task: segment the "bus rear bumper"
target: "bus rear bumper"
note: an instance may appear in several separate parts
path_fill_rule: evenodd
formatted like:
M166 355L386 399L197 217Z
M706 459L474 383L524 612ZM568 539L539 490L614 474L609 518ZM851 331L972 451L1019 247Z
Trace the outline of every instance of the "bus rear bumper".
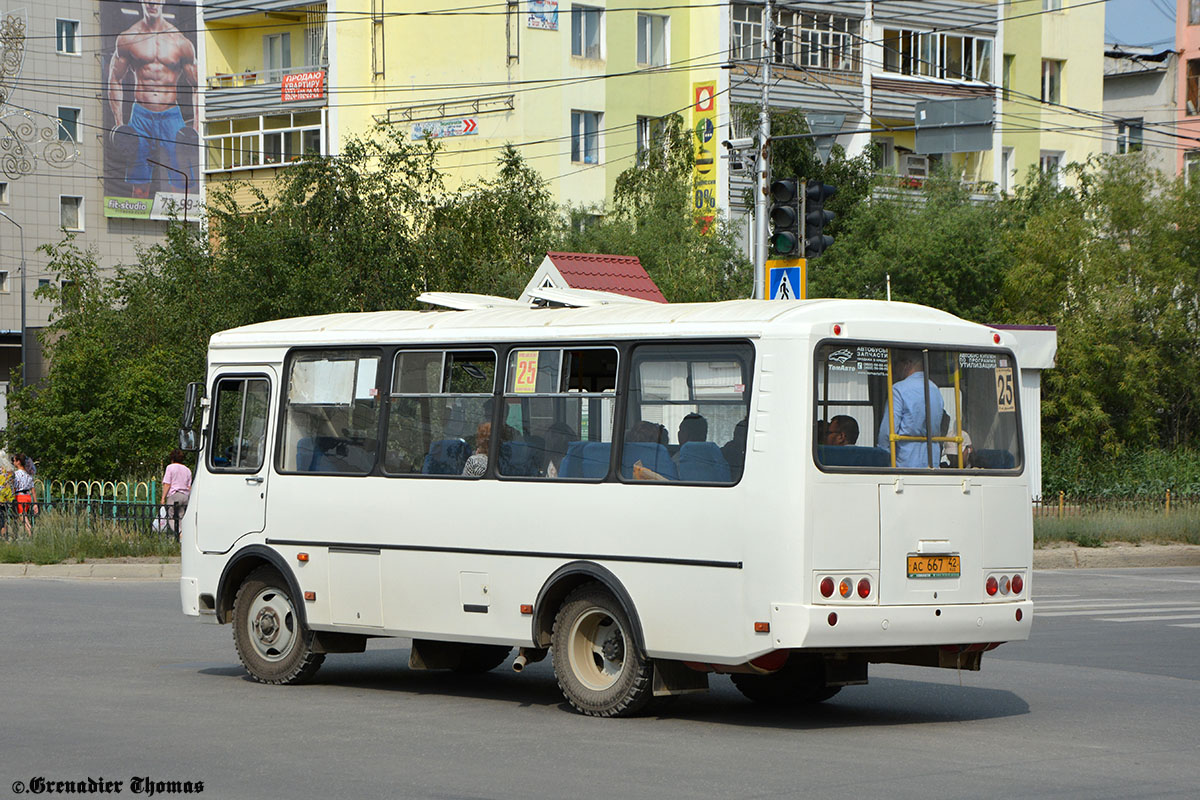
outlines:
M907 647L923 645L975 644L1026 640L1029 636L1034 604L1029 600L1020 602L969 605L851 606L844 607L773 603L771 607L771 634L775 648Z

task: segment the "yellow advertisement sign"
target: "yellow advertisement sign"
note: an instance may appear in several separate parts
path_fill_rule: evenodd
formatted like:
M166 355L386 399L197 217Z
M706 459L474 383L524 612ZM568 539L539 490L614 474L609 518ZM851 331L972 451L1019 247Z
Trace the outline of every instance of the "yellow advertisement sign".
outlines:
M716 80L693 83L692 108L692 127L694 138L694 171L693 175L694 213L703 232L708 234L716 215L717 185L717 149L719 144L716 138L717 122L716 95Z
M514 379L513 392L518 394L525 393L536 393L539 351L533 351L519 351L517 355L516 368Z

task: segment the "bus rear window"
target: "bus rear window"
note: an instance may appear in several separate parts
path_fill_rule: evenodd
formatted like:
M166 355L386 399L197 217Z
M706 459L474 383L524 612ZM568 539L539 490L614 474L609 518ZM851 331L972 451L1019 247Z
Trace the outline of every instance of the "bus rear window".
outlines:
M824 469L891 470L964 470L971 469L1018 470L1021 466L1018 396L1019 377L1012 356L1007 352L936 348L905 348L893 345L836 343L819 346L816 360L815 449L818 465Z

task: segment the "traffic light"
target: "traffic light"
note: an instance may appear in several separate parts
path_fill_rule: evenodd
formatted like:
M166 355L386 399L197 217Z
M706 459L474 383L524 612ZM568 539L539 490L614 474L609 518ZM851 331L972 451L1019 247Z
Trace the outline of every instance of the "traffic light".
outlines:
M798 255L801 237L800 228L801 197L799 189L799 181L795 179L775 180L771 185L771 204L769 215L772 232L769 241L770 248L776 255L784 257L794 257Z
M833 237L824 233L825 225L835 218L835 213L824 209L825 201L836 195L837 187L817 182L804 181L804 258L816 258L833 244Z

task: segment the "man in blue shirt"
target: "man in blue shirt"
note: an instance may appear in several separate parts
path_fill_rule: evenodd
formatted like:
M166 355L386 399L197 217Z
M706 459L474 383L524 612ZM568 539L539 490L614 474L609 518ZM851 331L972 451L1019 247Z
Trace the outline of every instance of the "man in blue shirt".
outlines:
M894 351L896 366L893 372L893 385L892 400L896 435L908 436L926 436L929 419L941 420L944 410L944 403L937 385L924 378L922 353L914 351ZM941 450L935 445L933 461L929 460L927 443L922 441L902 441L896 443L896 467L901 468L930 468L936 466ZM889 452L889 424L886 408L878 432L876 446ZM926 409L926 388L930 407Z

